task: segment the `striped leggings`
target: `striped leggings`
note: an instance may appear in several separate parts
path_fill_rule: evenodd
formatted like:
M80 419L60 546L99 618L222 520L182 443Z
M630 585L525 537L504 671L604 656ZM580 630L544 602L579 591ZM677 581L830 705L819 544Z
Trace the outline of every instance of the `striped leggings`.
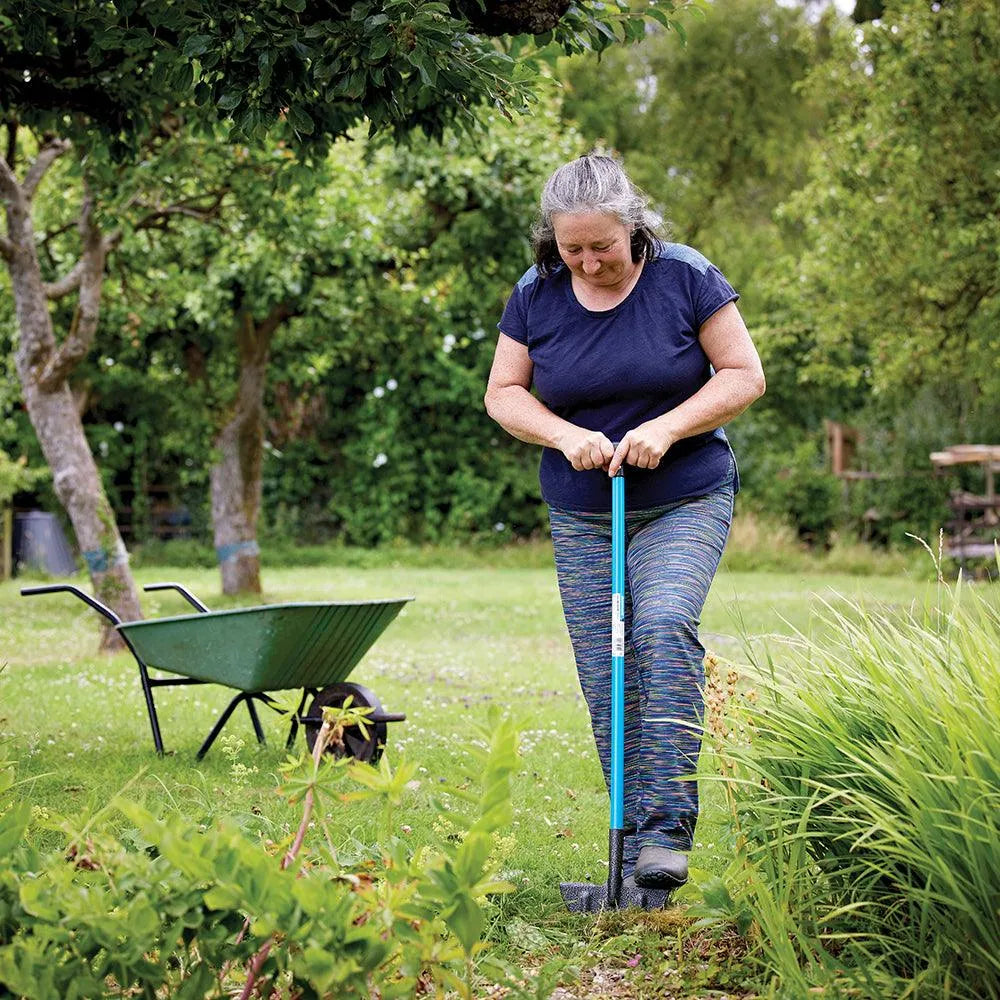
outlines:
M624 821L626 832L623 874L631 873L641 846L652 845L690 851L699 808L695 775L703 720L704 649L697 635L700 615L723 551L732 518L734 492L732 480L709 494L661 507L627 512L625 691ZM610 695L611 513L571 512L550 508L550 520L560 593L581 686L588 705L595 739L605 778L609 782L611 718Z

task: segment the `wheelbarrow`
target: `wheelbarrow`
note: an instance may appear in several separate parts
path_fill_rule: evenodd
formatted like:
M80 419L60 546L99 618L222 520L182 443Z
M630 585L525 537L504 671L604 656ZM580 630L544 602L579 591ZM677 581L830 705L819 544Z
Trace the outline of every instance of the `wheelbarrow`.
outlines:
M116 613L74 585L59 584L22 588L24 596L70 591L112 622L136 660L156 752L163 755L164 749L154 698L155 688L185 685L217 684L238 690L200 747L196 758L202 760L240 703L246 704L258 743L266 743L255 704L257 700L278 712L291 715L286 747L292 746L300 724L311 752L322 723L322 708L344 706L370 709L362 725L347 727L339 753L375 764L385 745L388 723L405 720L405 714L385 712L374 693L362 685L344 680L410 598L376 601L286 603L212 612L180 583L166 582L145 585L146 591L177 590L196 610L196 614L123 622ZM297 709L290 713L267 692L302 689ZM150 676L150 668L179 676L171 677Z

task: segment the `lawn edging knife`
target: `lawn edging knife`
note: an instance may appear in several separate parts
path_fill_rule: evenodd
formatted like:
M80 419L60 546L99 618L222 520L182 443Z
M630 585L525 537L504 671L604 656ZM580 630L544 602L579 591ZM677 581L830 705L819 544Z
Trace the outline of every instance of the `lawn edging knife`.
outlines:
M624 477L621 468L612 479L612 538L611 683L612 699L610 806L608 876L606 885L567 882L559 885L566 907L572 912L597 912L635 907L646 910L661 909L669 900L673 889L643 888L624 884L622 874L624 846L624 724L625 680L624 663L625 641L625 553L626 545Z

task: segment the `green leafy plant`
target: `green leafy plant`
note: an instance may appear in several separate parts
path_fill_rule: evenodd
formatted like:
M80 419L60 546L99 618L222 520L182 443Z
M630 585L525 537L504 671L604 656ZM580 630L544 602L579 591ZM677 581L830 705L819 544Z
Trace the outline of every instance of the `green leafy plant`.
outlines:
M752 915L763 959L793 997L805 986L849 987L856 995L975 998L1000 995L1000 964L994 943L1000 938L996 893L1000 880L1000 737L995 722L1000 706L1000 675L996 642L1000 617L993 597L941 586L936 607L907 612L851 606L843 613L827 608L828 635L819 643L802 635L763 658L750 652L761 693L759 704L728 705L737 723L724 724L716 734L733 812L740 858L730 875L728 893L712 896L717 913Z
M341 797L363 798L390 810L398 807L416 768L404 762L393 770L385 756L377 769L323 752L345 727L361 721L351 708L327 714L310 757L285 764L283 793L302 807L297 831L269 849L225 819L200 829L176 813L157 816L119 794L112 806L135 826L130 838L143 849L130 849L104 829L101 813L72 828L67 849L40 857L24 839L32 816L28 801L7 805L0 822L0 983L18 997L83 997L253 995L409 998L446 988L470 998L480 977L507 977L484 953L484 897L508 889L489 868L493 836L511 820L509 777L516 764L517 734L510 720L496 718L461 785L448 790L447 813L459 825L459 836L416 848L392 838L358 864L342 863L328 836L313 844L310 830L328 831L331 813ZM0 791L9 799L14 769L0 766Z

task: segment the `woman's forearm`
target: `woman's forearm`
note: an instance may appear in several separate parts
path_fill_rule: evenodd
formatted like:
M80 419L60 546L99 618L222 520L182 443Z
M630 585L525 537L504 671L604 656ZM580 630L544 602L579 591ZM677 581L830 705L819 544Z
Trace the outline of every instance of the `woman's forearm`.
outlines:
M754 372L741 369L724 369L715 373L701 389L678 406L652 421L670 437L670 443L718 428L744 411L751 403L762 395L764 390L763 377Z
M575 429L575 425L556 415L525 388L516 384L489 390L484 401L488 415L513 436L527 443L557 448L567 433Z

